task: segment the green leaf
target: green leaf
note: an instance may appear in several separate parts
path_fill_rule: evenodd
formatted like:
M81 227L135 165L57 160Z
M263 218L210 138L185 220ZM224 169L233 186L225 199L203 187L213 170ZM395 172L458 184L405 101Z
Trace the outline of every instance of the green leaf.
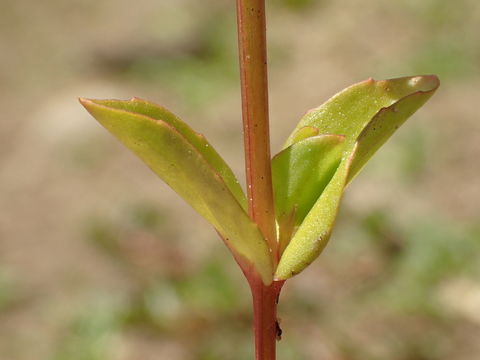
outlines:
M307 138L292 145L275 156L272 161L272 173L276 215L281 235L281 251L288 244L289 236L303 220L317 200L333 176L342 159L344 137L337 135L321 135Z
M415 92L401 99L392 105L381 109L369 122L358 136L357 141L358 146L353 157L352 165L348 181L349 182L354 178L372 156L410 116L414 114L430 98L435 89L430 92Z
M424 104L433 94L440 84L437 77L433 75L418 76L376 81L371 79L353 85L340 92L318 108L309 111L301 120L287 141L285 147L289 146L294 143L299 133L307 126L318 129L318 134L337 134L346 136L346 152L350 153L359 135L376 114L383 108L390 107L403 99L409 98L413 112ZM412 94L418 95L411 98ZM405 118L411 115L410 112Z
M310 211L300 226L285 250L281 258L275 274L275 279L280 280L285 280L301 272L318 257L326 245L330 237L337 215L339 207L347 180L351 164L352 157L343 159L335 174Z
M300 141L313 136L318 136L319 132L318 128L313 127L309 126L306 126L301 128L296 131L292 140L292 143L296 143Z
M100 123L146 163L151 169L181 196L199 213L215 227L243 269L248 270L252 267L258 272L265 284L271 284L273 270L269 249L257 226L250 219L245 210L244 195L232 172L206 140L191 130L188 126L165 109L138 99L128 101L110 100L92 100L80 99L81 103Z
M319 134L336 134L344 136L343 159L334 176L303 221L282 255L275 277L284 280L300 272L320 254L329 239L345 186L349 183L381 145L391 136L398 127L430 98L439 86L439 79L435 76L419 76L377 81L371 79L354 85L340 92L317 109L312 110L305 115L287 141L285 147L298 144L312 136ZM285 235L280 234L281 241ZM295 173L295 167L290 170Z
M116 100L94 100L96 104L105 106L114 109L123 110L146 116L154 119L163 121L172 126L192 144L204 157L222 178L230 190L245 210L247 209L247 204L245 195L240 185L231 169L206 139L203 135L198 133L193 130L184 122L168 110L158 105L139 98L134 98L126 101Z

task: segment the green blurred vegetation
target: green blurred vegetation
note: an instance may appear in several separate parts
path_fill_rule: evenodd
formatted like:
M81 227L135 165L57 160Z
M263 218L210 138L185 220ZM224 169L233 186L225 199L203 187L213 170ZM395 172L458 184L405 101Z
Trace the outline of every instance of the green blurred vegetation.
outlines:
M405 11L411 16L419 20L422 25L422 32L417 34L418 40L417 50L408 55L408 60L402 63L395 62L395 66L414 73L429 73L438 74L443 81L464 81L473 76L478 75L480 51L476 37L472 36L478 29L477 25L479 18L477 2L468 0L453 2L446 0L435 0L419 1L403 0L397 4L401 11Z
M200 106L211 99L218 98L226 89L235 84L238 79L235 33L235 19L233 15L220 9L217 11L213 10L200 29L191 40L190 44L171 56L161 57L156 56L144 57L141 53L135 54L139 57L134 59L125 70L125 75L131 78L149 82L169 84L172 89L194 106Z
M161 84L166 85L189 106L195 109L200 108L213 100L220 101L225 92L238 85L239 74L238 69L236 18L230 8L224 6L212 7L210 12L201 21L196 32L182 43L166 48L153 47L126 49L119 53L106 53L97 60L97 64L102 70L131 81L146 84ZM285 62L288 52L284 45L274 41L269 41L269 56L270 66L276 66ZM317 0L280 0L273 2L274 7L281 7L293 10L305 10Z
M307 9L315 4L322 2L323 1L315 0L276 0L271 2L277 6L282 6L286 8L294 11L298 11L307 10Z
M474 279L479 273L480 230L478 226L460 225L446 219L429 218L412 220L406 228L389 209L378 209L365 214L347 210L340 222L342 229L336 240L331 245L322 266L328 272L334 271L339 277L335 288L344 288L342 300L336 300L335 289L331 293L299 292L289 294L282 300L281 313L288 315L290 332L280 344L280 359L307 359L301 344L301 329L306 323L319 328L334 339L342 355L351 359L421 359L430 360L447 358L453 350L452 326L461 332L464 327L461 320L446 310L439 298L440 290L447 280L461 276ZM171 338L187 348L193 359L219 360L223 359L242 360L251 358L250 317L248 290L239 284L240 278L231 274L235 267L227 256L213 254L206 258L197 267L183 272L174 266L180 263L177 258L170 270L164 268L160 271L142 266L138 259L151 257L155 250L145 245L134 257L127 243L138 242L139 233L157 238L171 237L173 229L168 224L172 222L151 204L135 204L123 210L117 218L99 221L97 216L87 227L87 237L108 258L122 268L132 282L132 289L112 296L105 295L89 305L73 318L58 346L54 360L80 360L114 359L111 354L124 335L135 329L155 338ZM347 333L372 324L391 327L390 331L367 346ZM359 254L375 265L370 269L362 269L366 264ZM423 328L427 333L418 338L416 326ZM174 251L175 244L162 244L170 248L161 251ZM408 328L404 319L408 319L416 325Z
M17 293L15 287L15 281L9 273L2 269L0 269L0 312L8 310L9 305L13 304L17 296Z

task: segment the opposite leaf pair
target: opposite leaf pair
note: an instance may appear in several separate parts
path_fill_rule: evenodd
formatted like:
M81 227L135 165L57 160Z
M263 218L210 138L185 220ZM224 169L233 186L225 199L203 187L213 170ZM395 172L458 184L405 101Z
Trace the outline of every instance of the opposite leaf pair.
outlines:
M232 171L204 137L193 130L169 111L157 105L135 98L128 101L112 100L80 100L87 110L106 128L136 154L158 175L198 212L214 226L244 271L256 271L267 286L275 279L285 280L301 271L317 257L325 246L331 232L345 187L373 154L409 116L425 103L440 84L435 76L420 76L380 81L368 80L352 86L339 93L320 107L307 113L289 138L283 150L272 159L272 171L276 213L281 254L280 263L275 270L272 265L271 252L257 226L247 215L245 195Z

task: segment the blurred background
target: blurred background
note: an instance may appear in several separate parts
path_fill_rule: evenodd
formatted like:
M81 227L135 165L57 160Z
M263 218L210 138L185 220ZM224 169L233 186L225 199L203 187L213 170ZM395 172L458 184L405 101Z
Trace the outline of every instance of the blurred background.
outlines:
M243 182L243 156L234 9L234 0L144 0L136 2L124 0L0 0L0 223L0 360L252 360L250 293L231 256L211 228L148 169L93 120L77 102L77 97L112 98L144 97L167 107L209 138ZM443 84L437 93L384 147L349 188L334 235L322 256L306 271L286 284L279 311L284 337L279 344L279 360L474 360L480 357L480 124L477 112L480 90L480 4L475 0L370 0L268 0L272 153L276 153L302 115L348 85L372 77L378 79L417 74L437 73Z

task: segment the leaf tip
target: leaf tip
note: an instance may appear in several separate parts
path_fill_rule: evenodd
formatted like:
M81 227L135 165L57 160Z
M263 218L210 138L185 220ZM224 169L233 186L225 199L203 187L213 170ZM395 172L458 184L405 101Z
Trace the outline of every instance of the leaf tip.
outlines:
M92 101L91 100L86 98L80 97L78 97L78 101L84 106L88 103Z
M411 77L409 81L409 85L413 87L418 88L423 92L428 92L436 90L440 85L440 80L438 76L431 74L433 75L423 75Z
M92 99L85 98L79 97L78 100L83 107L89 112L91 113L91 110L95 104L95 101Z

